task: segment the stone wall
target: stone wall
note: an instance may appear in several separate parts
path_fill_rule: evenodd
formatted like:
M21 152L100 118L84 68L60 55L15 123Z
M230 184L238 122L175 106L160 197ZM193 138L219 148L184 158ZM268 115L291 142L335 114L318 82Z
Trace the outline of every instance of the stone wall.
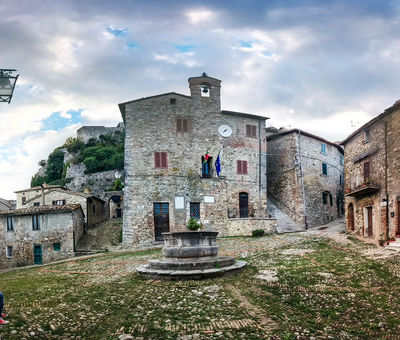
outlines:
M243 115L220 111L219 88L219 80L207 77L206 81L210 86L210 97L200 96L201 84L200 80L191 78L190 86L192 97L171 93L121 104L126 128L125 151L125 176L123 242L137 244L152 243L155 239L154 226L153 203L169 203L169 221L170 231L184 230L189 217L191 202L200 203L200 220L208 230L221 231L229 217L239 217L239 192L246 192L249 196L249 212L251 216L262 217L266 216L266 194L265 163L266 141L260 139L265 120L249 115ZM208 151L212 159L212 170L211 178L202 178L202 156ZM164 169L155 168L154 152L166 152L168 156L168 167ZM243 176L236 173L237 160L248 161L248 174ZM177 132L177 118L189 120L189 132ZM218 134L218 128L223 124L229 125L232 130L232 136L224 137ZM256 125L257 129L257 138L246 137L246 124ZM222 173L220 177L216 176L214 163L220 151Z
M354 205L354 233L377 240L393 237L400 232L400 222L399 218L400 208L399 200L400 194L400 104L396 103L378 117L369 122L345 141L345 166L346 170L345 181L346 203L346 219L349 230L350 226L349 206ZM367 228L367 216L365 211L367 207L372 207L372 217L373 235L368 237ZM364 178L364 165L367 161L370 165L370 177L367 182ZM366 130L368 135L366 139Z
M270 135L268 139L268 193L276 202L277 207L283 211L295 221L302 224L306 229L305 221L307 221L307 227L317 226L338 218L342 214L344 168L343 163L343 155L338 145L326 141L318 137L297 129L293 129ZM327 194L327 204L323 204L323 191ZM327 174L323 174L322 163L326 164ZM325 154L321 150L321 144L325 145Z
M226 223L226 227L220 232L219 237L226 236L252 236L252 231L259 229L263 230L267 234L276 233L276 229L277 223L276 219L268 218L235 218L233 219L228 219Z
M97 139L102 135L120 134L124 132L124 127L123 123L119 123L116 127L94 126L83 126L79 129L77 131L77 138L81 140L87 144L88 140L92 138Z
M75 232L75 243L83 232L83 218L81 209L77 209L72 211L60 211L49 213L40 214L40 230L32 230L32 215L18 215L14 216L14 231L7 231L7 216L0 215L0 255L0 268L7 268L34 264L33 251L33 245L42 245L42 264L75 256L74 255L74 238L73 229ZM7 246L13 246L13 258L6 258L6 250ZM54 250L54 243L60 243L60 251Z

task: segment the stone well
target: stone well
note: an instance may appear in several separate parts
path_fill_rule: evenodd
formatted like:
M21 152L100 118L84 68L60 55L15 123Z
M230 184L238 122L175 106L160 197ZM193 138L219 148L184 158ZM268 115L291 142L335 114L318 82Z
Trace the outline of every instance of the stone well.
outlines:
M146 265L139 266L137 270L140 274L148 278L164 279L171 280L198 279L208 278L221 276L235 272L245 267L247 263L244 261L237 261L233 258L228 256L218 256L218 246L216 242L217 232L195 231L188 231L186 232L175 232L163 233L164 239L164 246L162 250L164 257L162 260L152 260Z

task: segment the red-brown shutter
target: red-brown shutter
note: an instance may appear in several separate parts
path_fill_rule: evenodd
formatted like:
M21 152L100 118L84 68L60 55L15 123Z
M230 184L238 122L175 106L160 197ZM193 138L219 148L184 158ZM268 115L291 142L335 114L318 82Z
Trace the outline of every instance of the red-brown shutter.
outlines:
M243 174L247 174L247 161L242 161L242 172Z
M251 136L251 126L250 125L246 125L246 136Z
M251 127L251 133L252 131L251 136L253 137L257 137L256 131L256 127L257 126L253 125Z
M176 120L177 124L177 132L182 132L182 119L178 119Z
M161 166L162 168L166 168L168 167L167 162L167 154L166 152L162 152L161 155Z
M189 131L188 126L188 121L187 119L183 119L182 121L183 125L182 128L183 132L187 132Z
M240 174L242 173L242 163L239 159L237 162L237 173Z
M370 179L370 164L369 162L365 162L364 165L364 181L366 181Z
M160 163L160 154L159 152L155 152L154 156L155 158L155 166L156 168L160 168L161 164Z

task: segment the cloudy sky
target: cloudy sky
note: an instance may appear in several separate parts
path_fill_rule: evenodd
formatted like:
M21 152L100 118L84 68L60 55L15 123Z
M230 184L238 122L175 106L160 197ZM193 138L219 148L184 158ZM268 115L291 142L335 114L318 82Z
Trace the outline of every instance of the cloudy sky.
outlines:
M115 126L121 119L117 104L142 97L173 91L189 94L187 78L205 73L222 81L222 108L269 116L268 125L300 128L333 141L341 140L354 130L400 99L400 2L387 0L320 1L236 0L223 1L99 0L0 0L0 68L16 68L20 75L11 104L0 103L0 197L14 199L13 191L29 187L31 177L38 169L38 161L44 158L82 125L100 125Z

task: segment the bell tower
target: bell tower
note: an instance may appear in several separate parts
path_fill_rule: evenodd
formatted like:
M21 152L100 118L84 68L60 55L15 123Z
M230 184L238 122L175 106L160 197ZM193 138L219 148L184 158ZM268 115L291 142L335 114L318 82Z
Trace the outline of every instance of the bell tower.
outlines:
M200 77L191 77L188 79L191 96L193 99L196 106L204 107L208 107L212 109L221 110L220 97L221 80L214 78L210 77L204 72Z

